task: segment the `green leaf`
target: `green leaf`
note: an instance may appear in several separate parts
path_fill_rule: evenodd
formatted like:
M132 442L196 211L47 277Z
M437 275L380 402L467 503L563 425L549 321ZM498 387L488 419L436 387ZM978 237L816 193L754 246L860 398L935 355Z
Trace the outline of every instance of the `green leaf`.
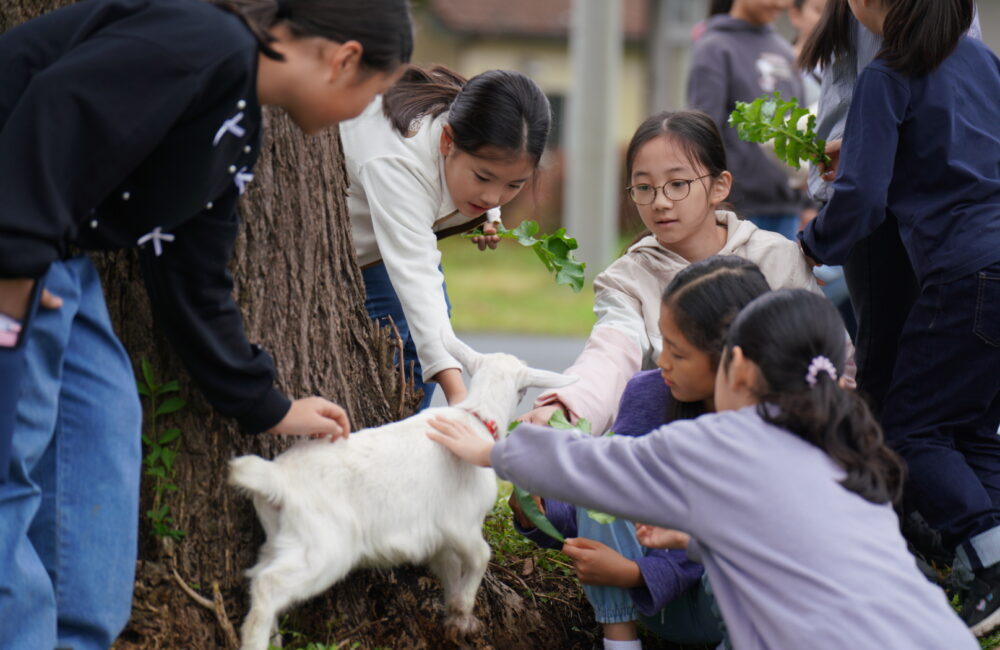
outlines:
M163 450L159 445L154 445L152 449L148 455L144 458L144 462L150 465L154 465L159 458Z
M155 414L158 415L163 415L175 412L183 408L186 403L182 398L175 397L167 400L156 409Z
M152 467L146 471L146 475L151 476L158 477L156 478L166 479L166 474L165 469L161 466L155 466L157 467Z
M153 444L150 438L145 434L144 433L141 437L143 443L147 445L151 445Z
M172 442L180 437L181 433L180 429L176 428L171 428L164 431L161 435L158 442L161 445L166 445Z
M592 429L591 424L586 418L579 418L576 425L570 423L561 409L554 412L548 422L548 426L555 429L568 430L576 429L584 432L590 434Z
M601 524L609 524L615 522L617 517L600 512L595 510L587 509L587 513L588 517L597 522Z
M141 372L146 383L146 386L149 392L155 392L157 387L151 366L146 358L142 358L140 361Z
M145 384L141 381L137 381L137 392L142 396L150 397L150 393L148 389Z
M515 229L508 231L516 237L519 243L524 246L531 246L537 241L533 236L538 233L539 227L535 221L529 220L523 220Z
M759 98L750 103L737 102L735 110L730 114L729 121L730 126L737 128L739 138L746 141L763 143L774 139L775 154L782 160L796 169L800 168L800 161L805 160L818 164L829 164L829 159L824 152L825 142L816 139L815 128L815 116L811 115L808 110L799 106L796 98L787 101L783 99L779 92ZM806 117L806 127L804 131L798 125Z
M177 455L177 452L173 450L168 448L164 448L161 455L164 466L168 472L172 472L173 468L174 461Z
M551 523L539 509L531 495L525 490L514 485L513 490L518 503L525 515L539 530L560 542L564 542L565 538Z
M162 385L159 389L158 394L163 394L172 392L176 392L180 390L178 380L172 380Z

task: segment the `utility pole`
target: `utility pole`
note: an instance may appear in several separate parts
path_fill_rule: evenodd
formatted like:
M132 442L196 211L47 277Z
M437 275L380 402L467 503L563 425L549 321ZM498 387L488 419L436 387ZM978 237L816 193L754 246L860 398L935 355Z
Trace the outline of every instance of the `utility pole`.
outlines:
M612 259L617 245L619 189L618 155L615 144L615 129L617 117L618 81L622 65L623 51L622 7L620 0L573 0L570 37L571 83L568 95L567 118L567 178L564 201L565 210L564 219L569 234L577 238L580 245L577 257L586 262L589 278L604 269Z

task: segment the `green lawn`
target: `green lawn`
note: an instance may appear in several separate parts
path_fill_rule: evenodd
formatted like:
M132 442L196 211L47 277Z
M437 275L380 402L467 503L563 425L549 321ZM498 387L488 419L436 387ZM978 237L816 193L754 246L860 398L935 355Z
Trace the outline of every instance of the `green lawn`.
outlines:
M548 272L533 251L511 240L502 241L496 250L479 251L469 240L456 236L440 242L445 277L452 308L452 323L455 331L518 333L542 335L586 337L594 324L592 283L588 282L580 293L575 293L568 286L555 284L554 276Z

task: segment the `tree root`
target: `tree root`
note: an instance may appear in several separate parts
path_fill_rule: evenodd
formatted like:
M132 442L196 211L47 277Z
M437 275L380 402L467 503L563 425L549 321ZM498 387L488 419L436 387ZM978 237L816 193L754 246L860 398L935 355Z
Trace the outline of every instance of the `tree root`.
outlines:
M234 649L239 648L239 640L234 628L228 617L218 581L212 581L213 600L209 600L196 592L181 578L175 568L170 568L177 584L195 603L213 612L227 640L227 646Z

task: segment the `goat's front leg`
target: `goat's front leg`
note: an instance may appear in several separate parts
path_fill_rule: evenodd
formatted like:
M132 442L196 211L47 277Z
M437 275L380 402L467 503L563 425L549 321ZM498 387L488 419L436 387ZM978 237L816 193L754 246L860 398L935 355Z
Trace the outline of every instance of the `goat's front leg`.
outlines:
M480 632L482 624L473 614L476 594L487 567L491 551L489 546L482 537L481 528L476 528L462 536L452 540L452 550L461 563L461 572L454 591L450 593L446 590L446 605L448 612L445 622L448 635L452 640L467 638Z

